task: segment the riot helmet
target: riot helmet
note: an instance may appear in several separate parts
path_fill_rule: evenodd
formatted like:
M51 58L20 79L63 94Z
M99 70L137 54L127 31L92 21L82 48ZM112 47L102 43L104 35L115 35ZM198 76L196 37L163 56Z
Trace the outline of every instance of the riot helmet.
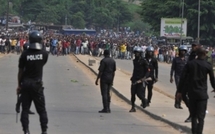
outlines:
M150 58L152 58L154 54L154 48L151 46L150 46L146 48L146 56Z
M179 51L188 51L188 50L187 46L183 45L182 44L179 48Z
M143 53L143 49L141 47L137 46L135 46L133 50L134 54L135 54L135 58L140 57L141 57L142 53Z
M41 43L42 41L42 36L40 32L38 31L32 31L29 35L29 42L32 43Z
M186 54L188 50L187 46L181 45L178 50L179 50L179 55L180 57L184 57Z
M31 31L33 32L29 33L29 41L30 45L29 43L29 49L42 50L42 47L43 49L41 42L42 44L42 36L40 32L38 31Z
M143 51L141 47L137 46L135 46L133 51L134 53L137 52L142 53Z

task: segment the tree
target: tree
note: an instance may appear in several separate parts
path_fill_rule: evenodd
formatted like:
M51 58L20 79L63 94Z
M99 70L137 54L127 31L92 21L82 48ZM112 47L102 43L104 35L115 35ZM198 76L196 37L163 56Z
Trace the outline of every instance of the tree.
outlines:
M159 32L160 28L160 24L161 18L176 18L181 17L181 9L182 5L179 1L171 0L144 0L141 5L141 10L140 14L142 17L143 21L148 22L152 27L155 31ZM207 1L201 1L201 26L200 31L201 35L201 42L206 44L210 44L214 42L215 40L213 36L215 33L215 23L213 19L215 16L215 7L214 9L215 4L215 0L209 0ZM195 38L197 37L198 21L198 2L195 1L197 0L190 0L185 2L184 18L187 18L188 22L187 31L187 35Z
M65 24L65 19L67 15L68 22L72 25L79 28L82 27L87 27L92 28L90 27L112 28L117 26L119 21L120 25L126 23L133 19L131 12L128 7L130 6L126 4L120 0L35 0L9 0L14 3L11 13L22 16L22 18L27 21L31 20L40 23L46 23ZM0 16L6 13L7 4L6 0L0 0L1 3L0 8Z
M85 22L84 18L83 20L84 16L82 12L78 12L73 15L72 16L72 25L76 28L82 29L85 28Z

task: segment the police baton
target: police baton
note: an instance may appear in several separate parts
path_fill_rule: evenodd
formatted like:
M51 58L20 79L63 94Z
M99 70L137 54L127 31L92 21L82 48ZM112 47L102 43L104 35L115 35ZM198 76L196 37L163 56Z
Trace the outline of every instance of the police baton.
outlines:
M18 123L18 115L20 111L20 107L21 101L20 103L20 98L19 94L17 94L17 98L16 109L16 123Z

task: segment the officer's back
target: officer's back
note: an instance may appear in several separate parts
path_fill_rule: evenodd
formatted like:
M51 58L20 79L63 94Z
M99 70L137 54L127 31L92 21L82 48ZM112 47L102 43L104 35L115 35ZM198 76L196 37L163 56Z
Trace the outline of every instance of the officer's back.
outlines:
M29 49L25 51L24 51L21 56L20 59L20 65L21 67L24 63L25 65L25 69L24 78L27 77L27 78L38 79L42 79L43 67L47 61L48 57L48 55L46 51L42 50L35 50Z
M24 51L20 57L19 63L19 67L21 68L25 68L25 70L23 78L27 78L38 79L42 80L43 67L47 61L48 57L48 53L42 49L42 45L39 43L42 39L41 37L37 37L36 32L34 33L32 33L30 38L33 38L31 39L30 40L30 46L28 43L28 49Z
M43 67L46 63L48 58L48 54L45 50L44 51L41 43L42 41L42 36L39 32L35 31L29 34L29 44L25 45L29 47L24 51L20 57L19 62L18 83L17 93L21 93L22 110L21 117L21 121L24 133L25 134L30 134L29 129L29 121L28 112L30 107L31 101L33 101L35 105L37 111L40 117L40 121L42 132L42 134L47 134L48 123L48 119L45 104L45 99L43 90L44 90L42 78L43 72Z

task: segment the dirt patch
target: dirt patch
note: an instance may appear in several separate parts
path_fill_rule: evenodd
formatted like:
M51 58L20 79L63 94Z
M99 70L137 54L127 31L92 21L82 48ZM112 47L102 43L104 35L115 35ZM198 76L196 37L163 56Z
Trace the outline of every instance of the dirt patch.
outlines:
M161 130L163 130L167 131L172 134L179 134L180 132L175 129L171 126L163 122L156 120L153 119L148 115L144 113L140 110L136 109L137 112L135 113L131 113L131 117L132 116L137 119L143 122L148 122L154 125L158 126L162 126ZM73 63L75 63L76 67L83 71L88 78L89 78L94 84L97 76L88 68L78 60L75 56L71 55L70 57ZM130 110L131 106L115 94L116 93L111 92L111 103L118 106L122 107L124 109ZM94 86L99 90L100 90L99 86Z

